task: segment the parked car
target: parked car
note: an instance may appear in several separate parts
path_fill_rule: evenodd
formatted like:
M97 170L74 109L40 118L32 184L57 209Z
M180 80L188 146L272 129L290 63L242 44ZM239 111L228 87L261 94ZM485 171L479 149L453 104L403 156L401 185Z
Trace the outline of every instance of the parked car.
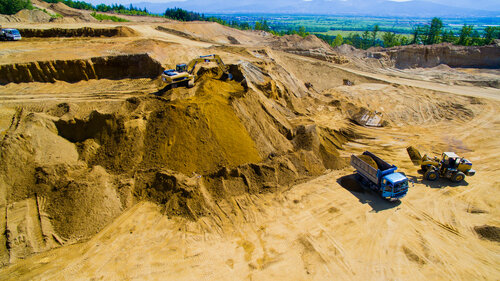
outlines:
M0 29L0 40L14 41L15 40L21 40L22 37L21 36L20 32L16 29L8 28L4 28L6 29Z

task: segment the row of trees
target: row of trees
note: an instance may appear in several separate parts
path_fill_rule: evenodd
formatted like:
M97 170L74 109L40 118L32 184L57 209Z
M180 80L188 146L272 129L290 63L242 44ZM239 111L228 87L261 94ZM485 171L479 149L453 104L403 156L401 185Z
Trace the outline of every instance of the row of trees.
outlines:
M472 25L464 25L456 36L452 30L447 30L443 29L443 23L441 19L434 17L428 25L420 26L415 27L410 37L392 32L384 32L379 40L377 37L380 30L379 26L375 25L372 29L364 31L361 35L351 33L345 38L339 35L336 36L343 39L337 41L331 45L337 46L341 41L346 44L351 44L358 48L365 49L376 46L391 47L412 44L423 44L428 45L446 42L464 46L479 45L486 45L490 44L496 39L500 39L500 28L489 26L484 29L483 35L480 34L479 31L474 29Z
M174 8L172 9L167 9L164 14L165 17L168 18L181 21L203 21L216 22L223 25L242 30L259 30L268 32L279 36L296 34L300 36L304 37L310 34L310 33L306 31L305 27L301 26L296 29L291 29L279 31L275 31L268 22L267 20L263 19L255 22L253 26L247 22L229 21L229 22L217 17L207 17L203 14L198 13L184 10L180 8Z
M56 3L60 2L70 7L77 9L89 10L99 12L112 12L120 14L131 15L138 15L157 16L149 13L146 8L142 9L134 7L131 3L128 7L122 5L114 4L110 6L105 4L100 4L96 6L89 3L83 1L63 0L42 0L48 3ZM12 1L8 0L6 1ZM19 1L15 0L13 1Z
M11 15L16 13L23 9L34 9L30 0L0 0L0 14L4 14Z

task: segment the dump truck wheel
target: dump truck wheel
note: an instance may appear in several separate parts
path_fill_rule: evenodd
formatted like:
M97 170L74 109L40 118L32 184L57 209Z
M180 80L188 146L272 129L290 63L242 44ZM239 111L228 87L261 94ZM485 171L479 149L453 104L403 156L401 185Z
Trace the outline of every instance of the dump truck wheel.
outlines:
M456 183L463 181L465 177L465 174L462 172L457 172L454 176L453 174L452 181L454 182L458 182Z
M432 181L436 181L439 177L439 173L438 175L437 171L431 169L427 171L426 171L424 175L424 178L427 180Z

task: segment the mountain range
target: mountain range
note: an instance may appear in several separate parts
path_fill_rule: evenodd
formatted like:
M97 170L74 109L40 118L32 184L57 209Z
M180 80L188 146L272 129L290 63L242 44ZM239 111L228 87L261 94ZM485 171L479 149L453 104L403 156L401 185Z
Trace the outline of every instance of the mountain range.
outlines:
M276 0L272 1L264 0L228 1L219 0L188 0L184 1L171 1L163 3L149 2L131 2L135 7L146 8L151 12L156 13L162 13L168 8L176 7L201 13L258 13L281 14L300 14L345 15L382 16L427 17L460 17L465 16L470 17L479 16L500 17L500 5L491 5L492 0L477 0L477 5L470 4L470 1L461 0L457 0L449 4L443 4L449 1L432 0L412 0L408 1L398 0L374 0L370 1L362 0Z

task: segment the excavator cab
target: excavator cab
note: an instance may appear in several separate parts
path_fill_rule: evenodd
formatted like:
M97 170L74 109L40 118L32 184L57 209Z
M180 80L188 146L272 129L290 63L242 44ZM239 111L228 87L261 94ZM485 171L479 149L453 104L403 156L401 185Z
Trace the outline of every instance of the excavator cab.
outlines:
M179 73L183 72L187 72L187 64L179 64L177 65L176 66L176 71Z

